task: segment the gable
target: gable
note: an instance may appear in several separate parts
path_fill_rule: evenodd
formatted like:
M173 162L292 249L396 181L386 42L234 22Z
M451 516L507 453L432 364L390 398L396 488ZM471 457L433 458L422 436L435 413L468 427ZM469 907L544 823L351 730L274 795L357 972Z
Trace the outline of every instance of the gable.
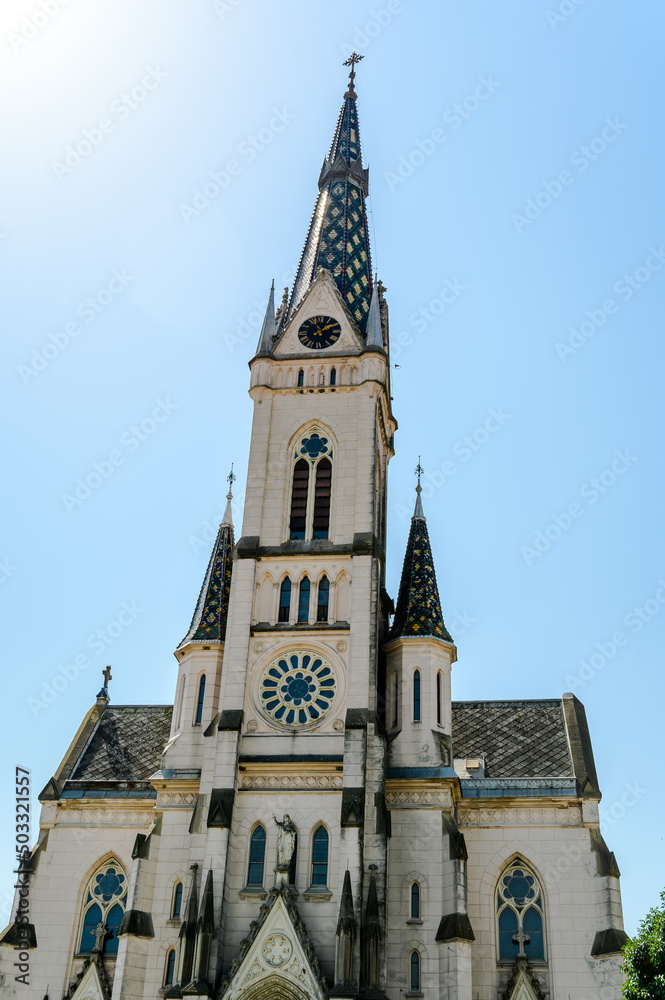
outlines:
M80 978L73 991L67 994L67 1000L109 1000L110 992L106 979L105 971L102 968L100 976L100 968L96 961L89 960L89 964L85 968Z
M275 347L273 354L278 358L296 355L312 358L343 354L359 354L365 350L365 342L356 329L333 278L327 270L321 270L306 294ZM336 343L327 348L319 350L306 350L298 339L298 332L304 320L317 315L330 316L339 322L342 332Z
M273 890L269 911L257 931L238 968L223 994L224 1000L235 1000L240 996L246 1000L323 1000L326 995L316 960L312 963L305 951L313 951L302 930L299 934L294 921L298 916L294 903L287 904L285 898L286 894Z

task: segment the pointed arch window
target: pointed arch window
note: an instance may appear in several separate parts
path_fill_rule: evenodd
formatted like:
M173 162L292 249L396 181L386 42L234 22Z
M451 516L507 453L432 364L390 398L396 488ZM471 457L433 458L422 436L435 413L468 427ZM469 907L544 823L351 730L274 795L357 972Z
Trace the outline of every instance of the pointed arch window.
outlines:
M298 622L309 622L310 591L310 583L309 579L306 575L301 581L299 586L298 605Z
M176 953L175 949L170 949L167 955L165 966L164 980L163 984L165 987L173 985L174 979L176 957Z
M181 913L183 894L183 882L177 881L174 887L172 902L171 918L176 919L180 917Z
M297 382L297 386L299 387L303 387L304 385L304 370L300 369L298 373Z
M308 493L310 466L306 459L299 459L294 466L291 504L290 525L290 536L292 540L305 538L308 500Z
M437 673L436 684L436 701L437 719L437 723L440 727L442 724L442 675L440 671Z
M312 842L312 875L311 882L312 886L327 886L328 872L329 836L327 829L323 826L319 825L314 832Z
M415 950L411 953L410 960L410 988L412 992L420 991L421 971L421 960L419 951Z
M414 722L421 722L421 675L419 669L415 669L413 676L413 718Z
M199 683L195 719L195 725L200 725L202 721L203 709L204 705L206 682L206 675L202 673Z
M85 955L90 954L96 943L94 932L101 921L106 927L106 935L101 949L105 955L116 955L118 950L118 930L125 910L127 890L127 880L125 872L117 862L111 861L100 866L90 880L86 889L79 938L78 954Z
M264 878L265 855L266 843L266 833L263 825L258 825L251 834L250 840L249 859L247 881L248 886L262 886Z
M334 367L331 369L330 376L330 385L335 387L336 383L336 370Z
M332 470L332 465L329 459L324 457L320 460L316 466L315 495L314 504L312 537L316 539L327 539L329 534Z
M499 878L496 894L497 934L498 961L514 963L518 955L526 956L531 962L542 963L546 962L543 893L536 875L521 859L517 857Z
M290 609L292 584L290 579L287 576L283 581L280 588L280 596L278 614L278 622L288 622L290 618Z
M411 884L410 899L410 919L415 920L419 920L421 911L420 902L420 884L416 881Z
M327 622L329 614L329 582L327 577L323 576L318 584L317 599L317 614L316 618L317 622Z
M278 622L288 622L290 618L291 591L292 587L291 581L287 576L282 583L280 589L280 598L278 614Z

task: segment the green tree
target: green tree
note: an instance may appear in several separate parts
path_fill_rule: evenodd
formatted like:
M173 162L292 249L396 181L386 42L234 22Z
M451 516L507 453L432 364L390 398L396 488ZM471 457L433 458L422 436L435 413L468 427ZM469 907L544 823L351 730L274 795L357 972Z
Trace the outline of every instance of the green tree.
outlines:
M642 922L635 937L626 944L624 951L624 961L622 970L626 978L623 987L623 997L627 1000L665 1000L665 889L661 894L661 906L651 909Z

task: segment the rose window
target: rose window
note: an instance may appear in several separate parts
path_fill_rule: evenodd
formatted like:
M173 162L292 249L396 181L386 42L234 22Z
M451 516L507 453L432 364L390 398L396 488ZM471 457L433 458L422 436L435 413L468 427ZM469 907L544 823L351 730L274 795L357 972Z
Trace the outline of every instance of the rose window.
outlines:
M104 903L108 903L112 898L123 896L126 890L125 881L125 875L114 867L110 867L95 876L94 883L92 890L93 895L101 899Z
M303 726L317 722L331 709L337 690L337 681L333 670L322 657L306 652L298 652L281 657L269 666L263 675L260 686L260 697L263 710L276 722L286 725Z

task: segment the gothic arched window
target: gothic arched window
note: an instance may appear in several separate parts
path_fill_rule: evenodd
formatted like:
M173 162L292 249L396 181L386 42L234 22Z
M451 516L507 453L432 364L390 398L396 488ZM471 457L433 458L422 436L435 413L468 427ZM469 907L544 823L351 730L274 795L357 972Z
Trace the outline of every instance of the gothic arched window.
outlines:
M329 535L330 521L332 477L332 451L329 439L323 432L312 430L297 442L295 447L289 523L289 539L296 540L327 539Z
M202 673L199 683L195 719L195 725L200 725L202 721L205 694L206 680L206 675Z
M165 987L173 985L174 975L175 971L176 953L175 949L170 949L167 955L165 966L164 980L163 984Z
M437 720L437 725L442 725L442 675L440 671L437 673L436 684L436 698Z
M306 529L309 476L309 462L305 459L299 459L294 466L291 504L290 523L290 539L304 539Z
M410 960L410 988L412 992L420 991L421 967L420 956L419 951L415 950L411 953Z
M327 539L329 534L330 510L331 496L332 464L328 458L321 458L316 467L315 495L314 502L312 538Z
M88 883L85 894L78 950L78 954L90 954L96 943L94 932L100 922L106 925L106 934L102 948L104 955L116 955L118 950L118 938L117 934L125 909L127 889L127 878L122 868L116 861L110 861L99 867Z
M306 575L301 581L299 586L298 605L298 622L308 622L309 618L310 592L310 581Z
M317 622L327 622L329 613L329 582L327 577L323 576L319 582L317 596L317 614L316 618Z
M415 920L420 919L420 884L416 881L411 884L410 899L410 919Z
M328 872L329 836L327 829L323 825L319 825L314 832L312 840L312 875L311 882L312 886L327 886Z
M544 917L544 905L542 891L538 880L530 868L517 858L509 866L500 877L497 887L496 896L498 955L499 961L514 962L518 956L526 956L531 962L545 962Z
M300 369L298 373L297 382L297 386L299 387L303 387L304 385L304 373L303 369Z
M262 886L264 877L265 852L266 846L266 833L263 825L258 825L251 834L250 843L247 884L250 886Z
M288 622L290 617L291 587L292 589L291 581L287 576L282 582L280 590L280 598L278 616L278 622Z
M421 676L420 671L416 669L413 675L413 719L416 723L421 721Z
M181 914L183 891L183 883L179 880L174 887L172 902L171 918L179 918Z
M336 369L332 367L330 374L330 385L335 387L336 383Z

